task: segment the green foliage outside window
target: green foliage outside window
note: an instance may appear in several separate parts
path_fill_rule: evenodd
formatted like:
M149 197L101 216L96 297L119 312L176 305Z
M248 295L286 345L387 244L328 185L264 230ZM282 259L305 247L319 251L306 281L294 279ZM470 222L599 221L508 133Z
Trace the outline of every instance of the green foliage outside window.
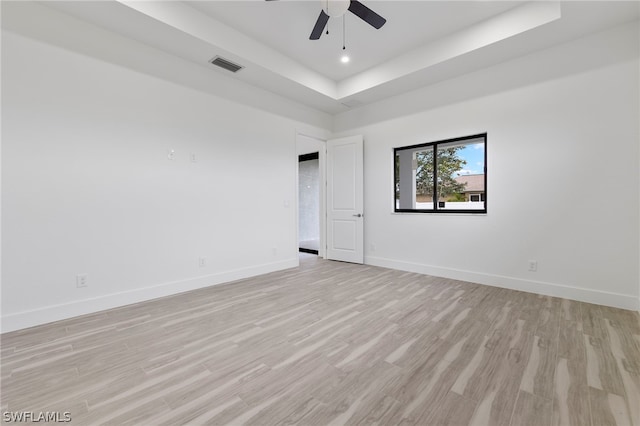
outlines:
M464 148L461 146L455 146L442 149L438 149L437 162L437 173L438 194L440 199L446 199L453 196L457 199L464 198L461 191L464 191L465 185L454 180L455 173L461 171L468 162L458 156L458 151ZM416 193L422 195L433 196L434 177L433 162L433 150L429 150L416 153L417 168L416 169Z

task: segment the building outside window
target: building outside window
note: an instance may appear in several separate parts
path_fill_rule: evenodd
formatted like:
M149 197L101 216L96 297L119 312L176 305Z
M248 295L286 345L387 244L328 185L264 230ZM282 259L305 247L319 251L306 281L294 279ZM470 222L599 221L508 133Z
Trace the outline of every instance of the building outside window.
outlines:
M417 212L428 213L455 212L486 213L486 184L487 180L486 153L487 134L470 136L396 148L394 150L394 188L395 212Z

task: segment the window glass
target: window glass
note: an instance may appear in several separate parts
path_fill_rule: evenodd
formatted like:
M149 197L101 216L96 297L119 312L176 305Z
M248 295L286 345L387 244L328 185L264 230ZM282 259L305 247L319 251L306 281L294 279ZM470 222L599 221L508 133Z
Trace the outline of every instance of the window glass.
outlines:
M394 177L395 181L395 212L486 212L486 134L472 136L394 149L395 167Z

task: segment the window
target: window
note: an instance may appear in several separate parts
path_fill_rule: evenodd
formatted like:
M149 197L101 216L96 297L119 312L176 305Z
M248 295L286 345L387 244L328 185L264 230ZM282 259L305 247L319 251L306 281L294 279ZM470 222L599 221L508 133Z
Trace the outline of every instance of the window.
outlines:
M394 198L395 202L394 211L399 212L451 213L486 213L486 185L487 179L486 156L487 133L476 135L404 147L394 148Z

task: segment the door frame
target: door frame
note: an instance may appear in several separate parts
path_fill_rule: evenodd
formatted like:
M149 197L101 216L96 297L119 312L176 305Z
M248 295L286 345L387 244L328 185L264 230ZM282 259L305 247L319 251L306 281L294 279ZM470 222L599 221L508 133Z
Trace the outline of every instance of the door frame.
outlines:
M295 193L295 206L296 210L295 233L295 252L298 253L299 235L299 225L300 221L299 212L299 179L298 156L305 153L318 152L319 160L319 170L320 192L319 206L320 210L319 215L320 220L318 257L326 258L326 139L298 131L296 132L295 163L295 174L296 178ZM313 146L313 150L306 150L303 148Z

